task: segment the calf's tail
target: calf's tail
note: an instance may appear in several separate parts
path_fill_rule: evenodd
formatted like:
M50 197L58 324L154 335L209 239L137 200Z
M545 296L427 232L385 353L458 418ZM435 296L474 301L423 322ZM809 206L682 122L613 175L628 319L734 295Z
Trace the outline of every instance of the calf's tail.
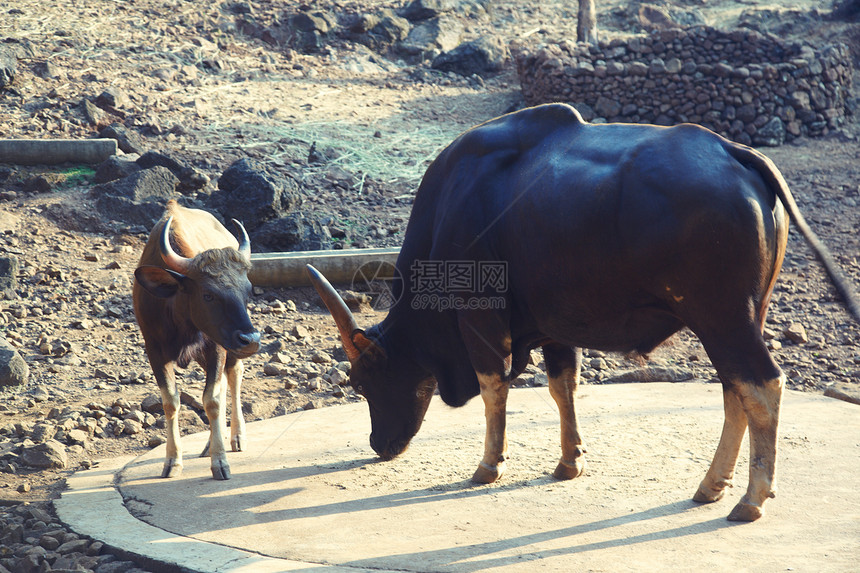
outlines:
M860 300L855 293L849 280L843 272L828 249L807 223L792 195L785 180L773 162L762 154L751 148L728 142L727 150L734 158L747 167L755 169L761 176L769 188L773 189L786 209L789 215L825 269L847 309L856 321L860 324Z

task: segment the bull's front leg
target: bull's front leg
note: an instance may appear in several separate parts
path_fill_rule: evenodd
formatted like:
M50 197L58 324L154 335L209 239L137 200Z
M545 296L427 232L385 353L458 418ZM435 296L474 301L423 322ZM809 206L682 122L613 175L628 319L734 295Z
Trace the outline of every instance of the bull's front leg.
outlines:
M544 345L543 350L549 382L549 391L557 405L560 417L562 457L553 474L556 479L570 479L580 476L584 471L586 464L584 455L586 451L578 426L575 410L575 396L579 381L582 358L582 350L554 343Z
M224 350L219 348L214 359L208 360L205 386L203 394L203 403L206 414L209 420L210 434L208 453L211 459L211 470L214 479L221 480L231 479L230 470L227 460L225 444L226 424L226 377L224 372L226 354Z
M484 456L472 478L475 483L492 483L501 477L505 470L505 461L507 456L506 423L506 402L509 388L506 380L499 374L485 374L477 373L481 396L485 406L486 430Z
M243 415L241 397L241 387L244 370L244 366L242 361L228 356L226 368L227 382L229 387L231 398L231 415L230 422L231 444L232 451L236 452L241 451L246 444L245 431L245 421Z

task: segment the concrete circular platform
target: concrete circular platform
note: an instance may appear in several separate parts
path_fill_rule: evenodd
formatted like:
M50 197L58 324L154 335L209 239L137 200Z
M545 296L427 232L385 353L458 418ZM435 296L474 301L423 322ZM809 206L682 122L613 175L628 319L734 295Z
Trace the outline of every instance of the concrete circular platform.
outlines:
M559 456L558 414L546 389L513 390L508 401L509 460L507 474L496 484L478 486L468 481L481 456L484 431L483 408L479 398L461 409L450 409L435 397L422 428L405 454L390 462L379 462L368 445L369 417L365 403L302 412L249 424L248 450L230 455L233 478L227 482L211 480L208 459L187 456L183 475L171 480L160 479L164 446L136 459L106 462L69 479L69 489L56 503L59 516L75 530L139 556L195 571L298 571L302 570L476 572L697 570L820 571L855 571L860 557L860 407L828 398L794 392L785 394L780 429L777 498L768 502L766 517L752 524L734 524L724 519L746 488L748 464L745 441L734 487L721 502L702 506L690 501L716 447L723 421L721 388L713 383L586 385L579 392L578 412L589 452L587 474L564 483L550 478ZM185 452L202 451L207 433L184 437Z

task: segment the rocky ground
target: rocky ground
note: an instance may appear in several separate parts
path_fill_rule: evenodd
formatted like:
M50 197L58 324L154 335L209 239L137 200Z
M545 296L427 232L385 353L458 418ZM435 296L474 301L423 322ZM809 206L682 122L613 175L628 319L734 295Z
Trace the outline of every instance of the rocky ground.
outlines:
M163 153L202 175L185 194L186 201L204 204L216 189L219 177L236 159L249 158L297 184L303 218L315 220L329 247L395 246L401 241L416 184L428 161L461 130L523 104L511 62L503 63L500 70L463 75L430 67L440 49L405 50L362 37L384 8L400 8L405 2L309 2L306 9L287 10L282 3L158 0L69 2L60 6L34 0L20 0L0 15L0 44L17 53L16 77L0 91L0 138L91 137L112 123L132 133L139 147L123 156L131 160L147 150ZM94 207L95 169L77 166L29 167L0 165L0 256L15 257L20 266L0 305L2 335L29 367L27 383L0 390L0 571L94 570L102 573L142 567L106 553L97 541L79 539L56 521L50 505L69 473L109 457L140 453L163 442L163 420L131 307L132 274L147 236L143 225L114 220ZM309 289L254 289L251 317L264 334L264 350L247 361L243 406L247 421L358 400L347 384L348 369L332 324ZM775 291L768 326L769 343L795 391L856 393L860 379L860 331L835 298L834 290L794 230L784 269ZM843 130L822 139L803 139L766 151L781 169L805 213L855 285L860 284L860 160L859 126L855 115ZM457 27L459 42L494 35L507 41L551 41L575 35L575 9L567 3L517 3L464 1ZM795 1L762 6L726 0L706 3L682 2L667 6L715 25L732 26L745 19L761 28L816 42L860 37L856 24L834 24L813 9L820 3ZM713 380L714 373L702 348L684 331L654 353L649 365L588 351L584 378L586 384L651 378ZM202 371L191 367L180 375L184 397L183 432L202 431ZM607 34L624 35L638 32L635 9L623 1L598 2L598 20ZM283 24L298 13L314 11L333 15L332 31L303 38L314 46L297 45ZM517 384L544 384L538 355ZM363 326L379 320L383 315L367 308L357 316Z

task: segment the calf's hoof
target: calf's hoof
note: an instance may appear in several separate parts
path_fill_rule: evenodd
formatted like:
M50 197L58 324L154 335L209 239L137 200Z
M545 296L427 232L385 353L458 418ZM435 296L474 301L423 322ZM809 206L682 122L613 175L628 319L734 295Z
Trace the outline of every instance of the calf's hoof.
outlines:
M243 445L245 442L244 436L236 436L231 439L231 447L233 452L238 452L243 451Z
M182 472L183 467L181 462L177 462L175 459L166 460L163 466L163 470L161 476L163 478L171 478L178 477Z
M586 466L585 459L580 457L572 462L569 462L562 459L560 461L552 475L555 479L562 480L568 480L578 477L583 474Z
M753 505L742 499L733 509L727 517L727 520L731 521L752 522L763 516L763 508L760 506Z
M505 468L505 462L499 462L495 467L481 462L470 480L476 483L485 484L492 483L497 480L503 475Z

